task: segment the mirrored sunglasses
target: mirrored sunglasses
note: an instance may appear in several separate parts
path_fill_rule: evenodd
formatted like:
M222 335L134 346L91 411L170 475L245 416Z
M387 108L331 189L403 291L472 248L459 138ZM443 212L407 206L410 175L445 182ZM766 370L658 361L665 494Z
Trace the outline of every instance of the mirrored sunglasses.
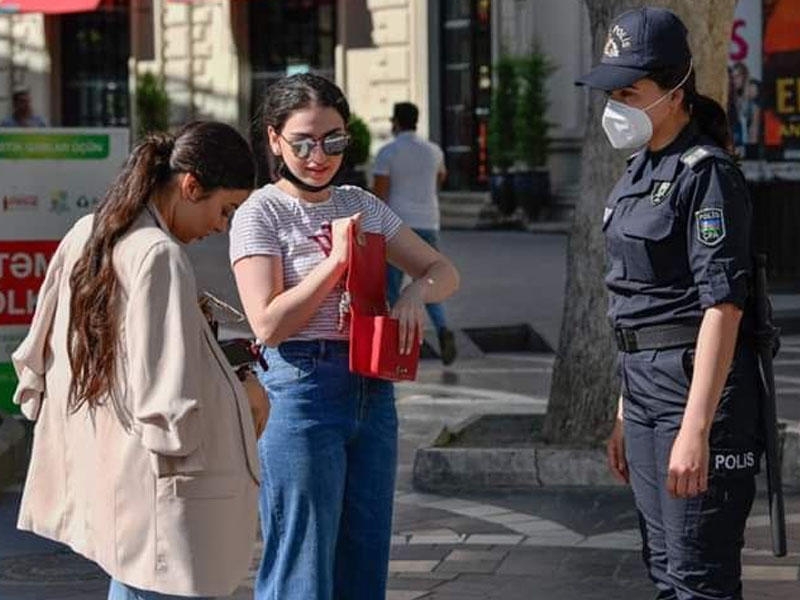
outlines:
M350 136L346 134L335 133L318 140L310 138L306 138L299 140L291 141L280 135L290 146L294 155L300 159L307 159L313 150L318 144L321 148L323 153L329 156L337 156L343 154L350 142Z

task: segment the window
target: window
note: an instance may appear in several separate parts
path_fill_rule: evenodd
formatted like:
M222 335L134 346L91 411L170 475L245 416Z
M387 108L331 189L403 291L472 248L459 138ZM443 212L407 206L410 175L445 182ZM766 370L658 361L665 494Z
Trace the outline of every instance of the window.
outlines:
M253 1L249 3L249 25L251 74L251 115L256 115L267 87L276 80L294 73L311 72L334 80L336 32L335 0L285 0L280 2L272 1ZM260 125L254 122L251 135L258 166L257 184L262 185L269 180L270 167Z
M61 50L62 124L66 126L109 126L128 127L129 120L128 59L130 55L130 17L129 0L104 0L95 11L60 16L61 36Z
M448 171L447 187L451 189L484 189L488 181L488 161L486 149L487 121L491 90L490 65L491 56L490 19L491 5L490 0L441 0L442 28L442 138Z
M312 72L333 79L334 75L336 32L335 2L331 0L286 0L279 2L250 2L250 54L252 77L252 107L257 108L268 85L283 76L297 72Z

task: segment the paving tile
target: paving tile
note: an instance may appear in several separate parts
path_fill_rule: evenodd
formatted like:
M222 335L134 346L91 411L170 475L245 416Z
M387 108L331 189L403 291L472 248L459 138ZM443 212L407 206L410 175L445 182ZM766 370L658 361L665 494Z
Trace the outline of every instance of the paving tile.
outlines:
M450 561L496 561L500 560L506 556L509 550L500 548L502 549L488 550L471 550L457 549L452 551L446 556L445 560Z
M476 504L473 502L456 498L448 498L443 500L429 503L426 503L426 507L453 512L460 512L461 509L466 509L475 508Z
M423 577L418 577L413 574L405 574L404 578L393 575L388 579L387 588L393 590L426 591L434 588L440 584L442 580Z
M780 566L758 565L751 565L747 564L742 566L742 579L754 581L796 581L800 580L800 567L796 566Z
M641 549L642 543L641 535L638 530L627 530L623 531L613 532L588 537L578 543L579 547L612 549L623 550L637 550Z
M477 573L484 574L493 573L499 564L500 560L472 560L466 561L446 560L441 562L437 568L437 572L451 572L463 574L470 573Z
M497 587L497 581L495 576L482 574L463 574L456 578L437 587L434 598L438 598L441 593L443 598L447 594L462 594L464 598L475 596L483 598Z
M743 583L743 598L762 600L792 600L800 598L800 583L796 582L771 582L767 583L762 581L751 581L745 580Z
M416 600L422 598L428 594L427 590L418 591L402 590L387 590L386 596L386 600Z
M431 572L441 562L437 560L390 560L389 565L389 573L398 573L400 572L409 573Z
M438 535L422 534L413 533L409 541L409 545L415 545L424 544L428 545L445 544L459 544L463 542L464 536L460 534L450 533L452 534L442 534Z
M567 547L574 546L583 540L585 537L565 529L562 531L553 531L537 533L524 531L529 537L521 543L526 546Z
M494 515L504 514L510 512L507 508L490 505L476 504L470 507L460 508L455 512L462 515L476 517L486 517Z
M425 505L448 499L446 497L433 494L428 494L413 492L406 494L402 494L398 496L395 496L395 501L404 504Z
M540 519L527 514L515 512L512 511L504 513L486 516L485 520L495 523L504 524L523 522L528 522Z
M464 544L469 545L475 545L479 544L488 545L494 545L511 546L519 544L524 538L524 536L519 534L471 534L464 540Z
M400 572L391 574L390 579L403 579L424 580L428 580L434 582L439 582L452 580L458 576L458 573L438 572L435 571L426 573L422 572L408 573Z
M571 529L558 522L532 517L504 523L507 527L516 531L529 535L533 535L541 533L556 532L567 532L574 533ZM585 536L579 536L582 538Z
M395 534L391 536L391 546L403 545L407 544L408 540L408 536Z
M444 546L410 545L404 546L396 546L392 548L390 556L392 560L439 560L444 559L447 555L453 551L450 547Z

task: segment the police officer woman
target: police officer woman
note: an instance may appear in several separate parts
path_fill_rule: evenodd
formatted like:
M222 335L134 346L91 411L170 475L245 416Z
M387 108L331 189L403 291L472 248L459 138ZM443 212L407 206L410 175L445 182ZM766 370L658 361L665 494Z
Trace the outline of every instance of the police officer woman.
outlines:
M619 348L622 386L618 418L608 444L609 466L617 476L632 483L643 539L643 557L660 599L741 599L741 552L745 522L754 498L754 479L760 451L755 353L747 332L751 329L748 290L751 273L750 223L751 207L743 178L730 155L732 146L725 113L716 102L697 93L686 28L676 15L666 10L646 7L625 12L613 21L600 63L578 82L609 94L601 123L613 148L637 150L608 199L603 220L608 258L606 282L610 295L610 315Z

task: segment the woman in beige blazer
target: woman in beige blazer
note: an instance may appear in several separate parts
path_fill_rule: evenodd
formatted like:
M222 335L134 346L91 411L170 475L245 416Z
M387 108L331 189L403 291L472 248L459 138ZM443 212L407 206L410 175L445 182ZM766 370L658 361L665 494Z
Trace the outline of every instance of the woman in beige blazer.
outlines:
M247 393L227 363L199 308L194 272L181 245L226 229L229 217L247 195L254 179L253 159L246 141L233 129L220 123L193 123L174 136L151 136L135 149L96 213L80 220L66 235L49 265L30 332L12 358L20 381L14 399L28 418L36 421L32 455L17 526L66 544L98 564L111 575L111 600L219 596L231 594L245 575L250 564L256 530L258 474L255 428L251 412L262 414L267 399L255 380L246 381Z

